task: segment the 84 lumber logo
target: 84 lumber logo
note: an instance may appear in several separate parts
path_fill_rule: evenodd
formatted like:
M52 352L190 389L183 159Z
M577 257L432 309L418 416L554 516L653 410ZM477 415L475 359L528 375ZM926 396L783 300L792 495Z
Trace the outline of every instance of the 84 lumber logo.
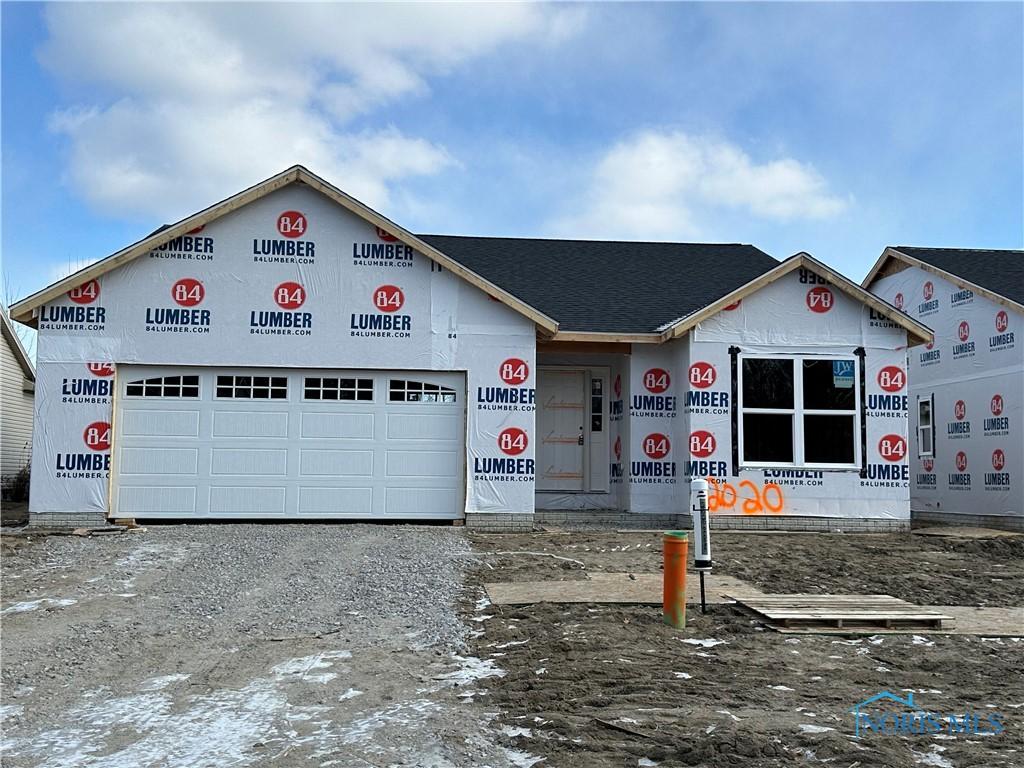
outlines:
M478 456L474 457L474 477L481 480L514 481L533 482L535 473L535 459L520 457L528 449L529 439L525 430L517 427L510 427L502 430L496 438L496 448L505 456Z
M477 406L479 410L525 411L535 411L535 388L525 386L530 374L529 364L522 359L513 357L505 360L498 366L497 375L506 386L487 386L477 387Z
M255 335L287 335L310 336L313 324L313 316L311 312L297 312L305 303L307 296L304 286L297 282L289 281L277 285L272 292L273 301L281 310L250 310L250 334Z
M110 468L111 425L104 421L98 421L89 424L84 430L81 439L88 451L70 452L57 453L55 477L67 479L98 478L107 476Z

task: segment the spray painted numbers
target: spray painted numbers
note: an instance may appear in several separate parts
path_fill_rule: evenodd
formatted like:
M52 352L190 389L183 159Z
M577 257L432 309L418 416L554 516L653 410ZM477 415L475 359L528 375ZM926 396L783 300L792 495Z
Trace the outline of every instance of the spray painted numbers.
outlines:
M781 487L774 483L765 483L760 487L746 478L738 483L738 488L730 483L724 482L719 478L706 477L709 487L708 498L709 512L735 512L738 506L741 513L749 515L781 513L785 505L785 498Z

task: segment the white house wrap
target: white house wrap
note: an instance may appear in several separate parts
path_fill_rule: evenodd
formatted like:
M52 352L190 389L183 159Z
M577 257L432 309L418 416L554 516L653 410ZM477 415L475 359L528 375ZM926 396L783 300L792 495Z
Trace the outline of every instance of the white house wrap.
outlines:
M151 237L15 305L13 317L39 327L31 512L72 522L82 515L149 518L273 518L462 519L495 527L520 527L556 513L687 513L690 477L707 478L713 515L906 520L909 516L906 345L929 339L927 331L804 254L779 265L748 246L705 246L748 265L694 305L666 300L654 325L621 331L587 327L580 315L562 327L563 307L545 297L549 282L586 292L589 256L557 264L540 280L527 268L515 279L489 273L493 265L517 268L499 241L413 236L301 168L295 168ZM623 301L637 300L636 289L624 283ZM568 243L585 248L631 245Z

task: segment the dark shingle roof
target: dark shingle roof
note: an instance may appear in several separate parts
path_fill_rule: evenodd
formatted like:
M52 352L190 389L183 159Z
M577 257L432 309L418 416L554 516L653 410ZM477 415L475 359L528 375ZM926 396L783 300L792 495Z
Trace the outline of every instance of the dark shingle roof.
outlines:
M440 251L560 323L560 330L630 333L654 332L657 328L704 307L780 264L775 259L751 245L597 241L416 235Z
M1024 304L1024 250L996 250L892 246L895 250L959 277L1018 303Z

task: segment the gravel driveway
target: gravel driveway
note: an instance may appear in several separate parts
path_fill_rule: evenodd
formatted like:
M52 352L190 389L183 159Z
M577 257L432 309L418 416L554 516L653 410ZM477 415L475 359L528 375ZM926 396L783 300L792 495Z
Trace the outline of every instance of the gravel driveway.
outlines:
M3 766L101 766L109 768L294 765L530 766L531 756L502 747L502 737L474 682L502 672L490 663L461 655L467 630L456 615L465 569L473 558L461 530L438 526L289 525L204 525L151 527L145 532L89 538L47 536L15 548L7 539L2 566Z

